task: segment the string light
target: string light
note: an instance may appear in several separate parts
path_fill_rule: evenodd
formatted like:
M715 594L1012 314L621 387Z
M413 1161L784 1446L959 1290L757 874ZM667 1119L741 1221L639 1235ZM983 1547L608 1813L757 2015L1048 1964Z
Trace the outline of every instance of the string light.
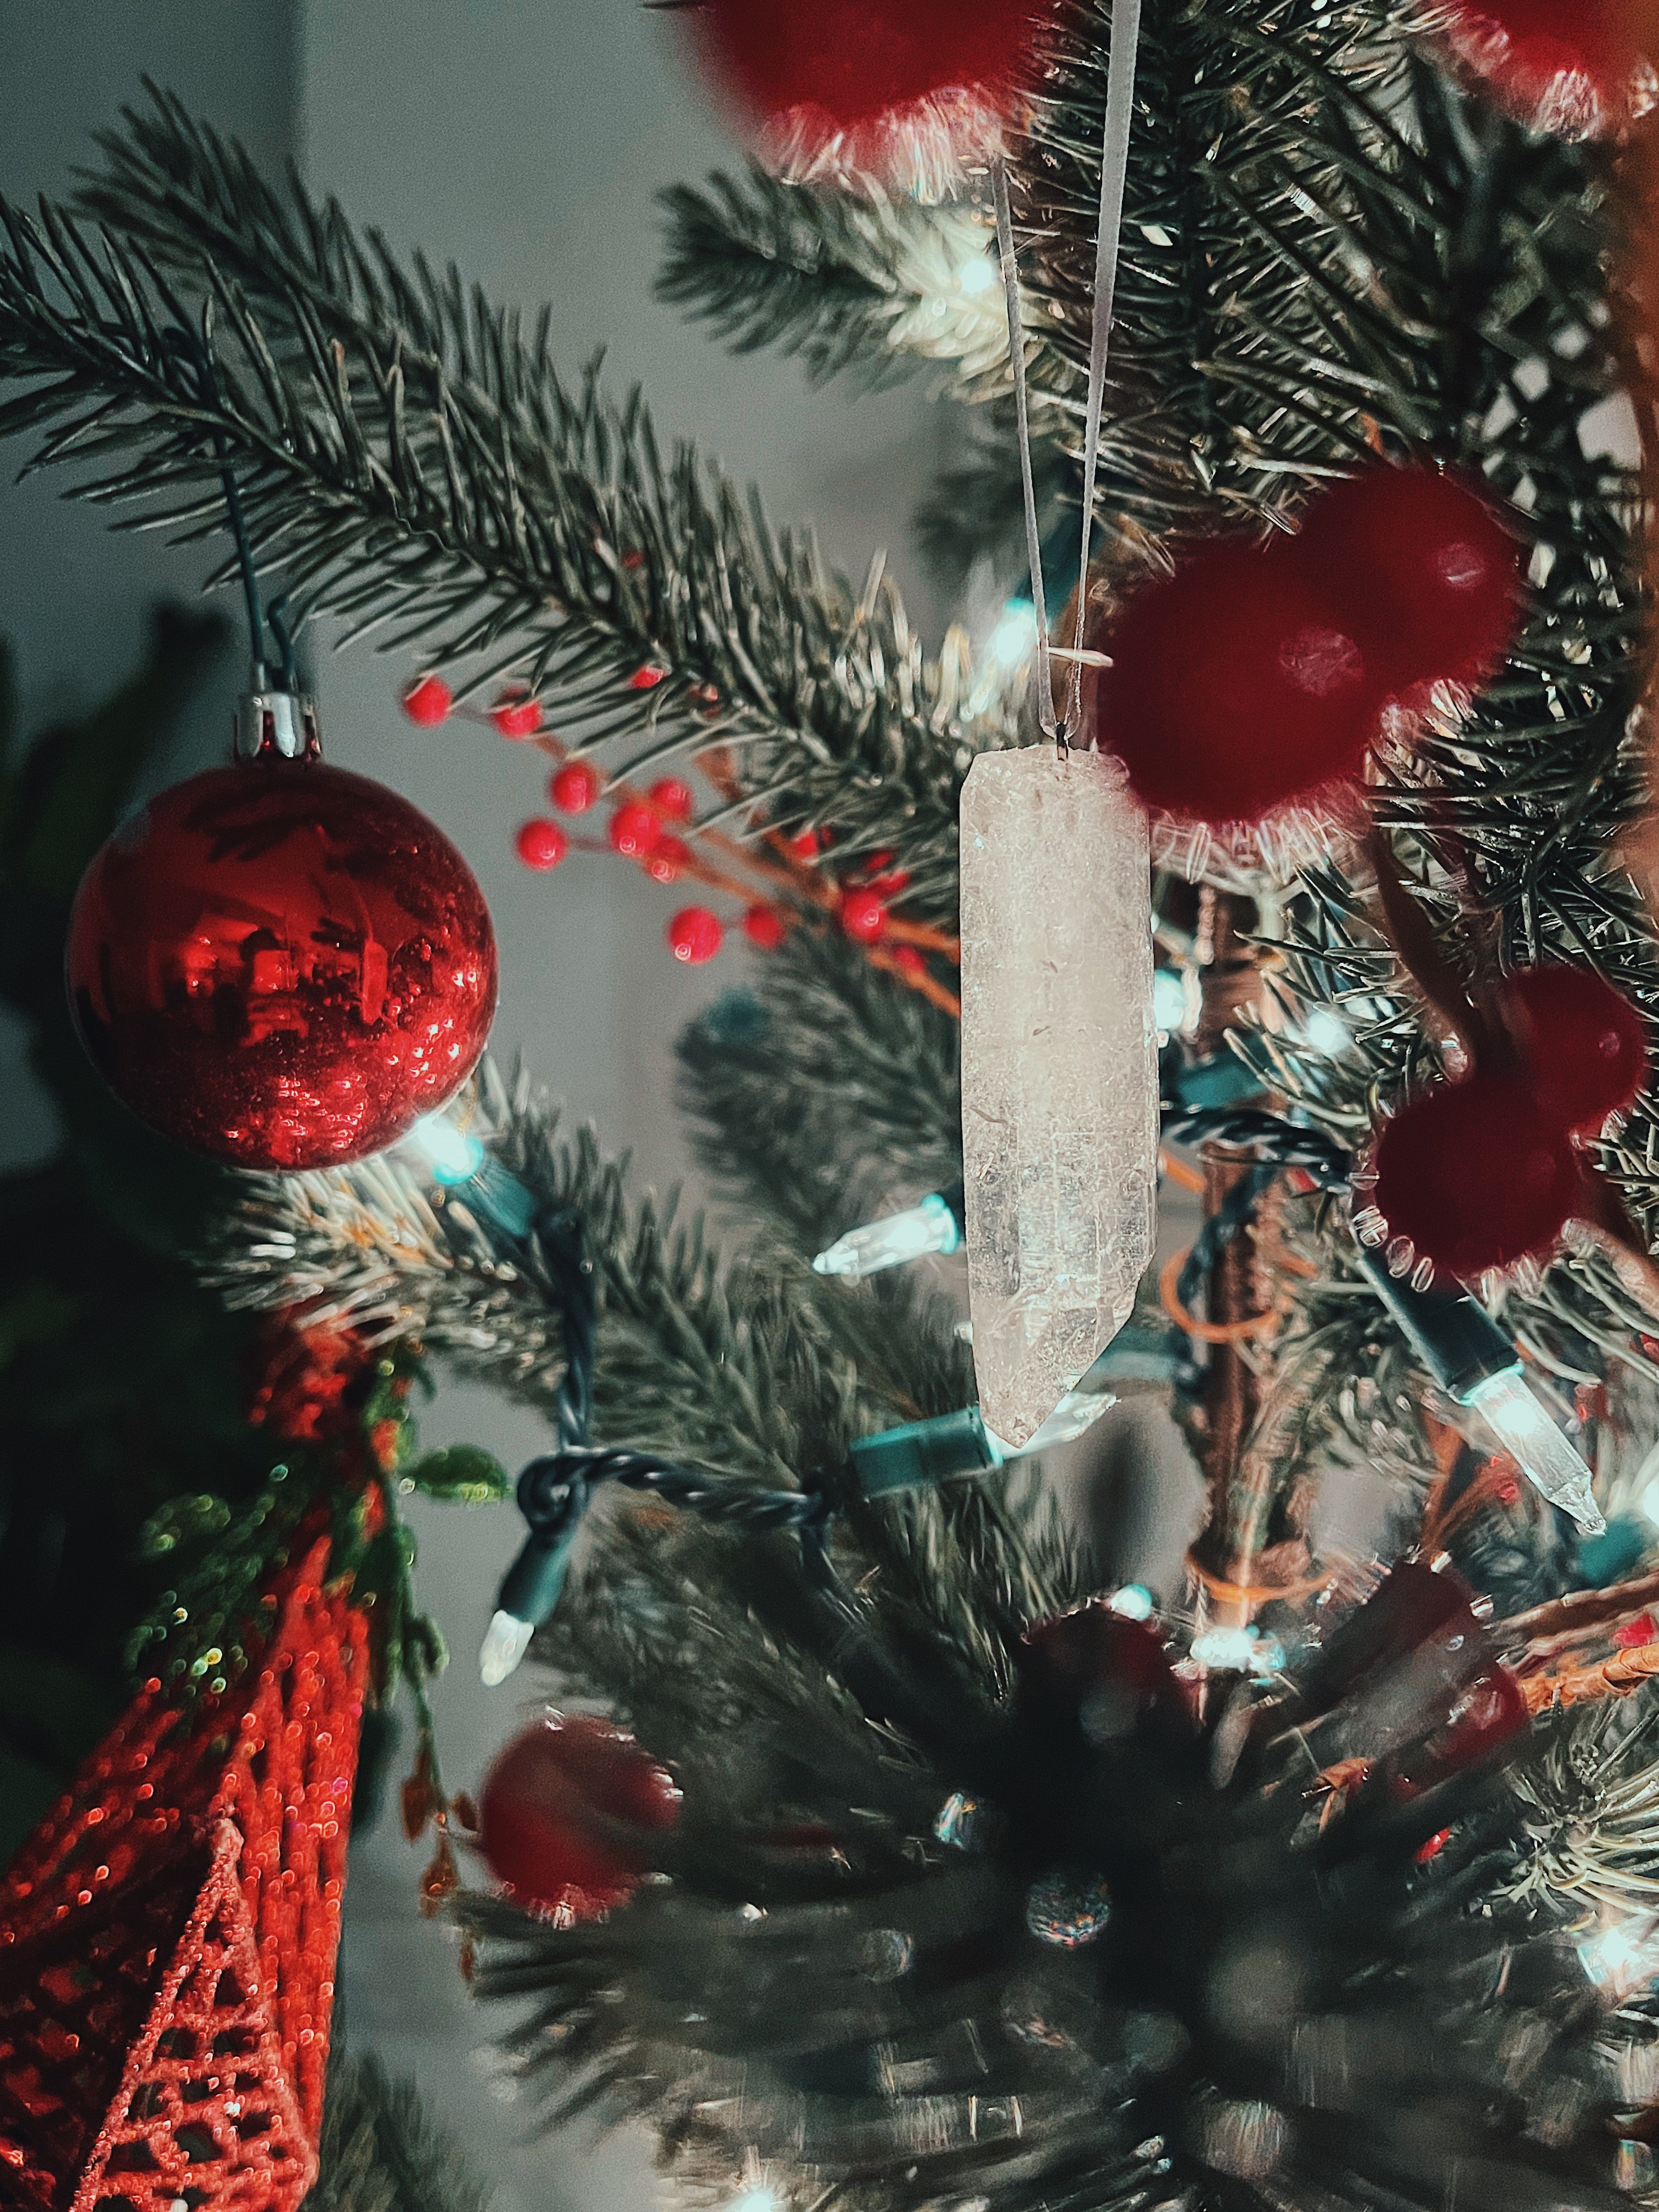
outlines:
M917 1206L848 1231L812 1259L814 1272L855 1283L873 1273L927 1255L948 1255L960 1249L963 1229L948 1197L933 1193L923 1198Z

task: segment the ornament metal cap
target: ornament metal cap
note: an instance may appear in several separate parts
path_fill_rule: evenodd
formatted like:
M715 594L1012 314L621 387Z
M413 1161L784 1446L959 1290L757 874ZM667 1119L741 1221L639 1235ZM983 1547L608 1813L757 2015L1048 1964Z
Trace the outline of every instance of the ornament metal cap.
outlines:
M317 760L322 757L315 701L310 696L271 684L265 664L255 660L250 670L250 688L238 700L234 725L234 750L237 759L246 761L275 755L291 759Z

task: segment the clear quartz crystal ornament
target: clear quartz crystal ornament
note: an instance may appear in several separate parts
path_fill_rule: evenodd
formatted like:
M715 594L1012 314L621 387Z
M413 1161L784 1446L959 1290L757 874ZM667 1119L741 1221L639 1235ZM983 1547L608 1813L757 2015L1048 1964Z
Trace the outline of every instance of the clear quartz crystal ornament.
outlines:
M1015 1447L1025 1444L1126 1322L1152 1249L1158 1120L1147 823L1118 764L1105 755L1041 746L979 756L967 777L961 804L962 1070L966 1238L975 1364L986 1424Z

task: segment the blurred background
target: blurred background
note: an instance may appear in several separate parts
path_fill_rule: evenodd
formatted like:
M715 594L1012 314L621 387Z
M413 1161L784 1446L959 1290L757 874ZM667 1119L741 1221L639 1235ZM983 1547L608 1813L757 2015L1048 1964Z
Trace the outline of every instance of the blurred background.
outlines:
M936 644L945 618L907 543L907 520L957 434L951 410L930 405L921 382L876 397L811 388L799 366L771 357L733 358L653 298L660 188L739 158L684 63L672 14L626 0L0 0L5 96L0 126L0 191L16 203L64 190L148 75L272 167L292 160L314 192L337 195L350 216L529 310L552 301L555 358L572 378L603 348L611 389L641 384L665 441L687 437L763 488L775 520L812 520L830 558L859 574L884 545L923 635ZM661 934L677 897L617 860L576 856L551 875L531 875L513 855L514 829L542 806L544 757L467 723L417 732L397 711L412 665L361 649L339 657L314 633L306 648L331 758L398 786L457 841L493 906L503 961L496 1055L526 1063L657 1188L691 1178L672 1109L672 1038L704 999L740 979L740 951L691 972L670 960ZM353 1851L343 1983L347 2036L410 2073L495 2184L499 2211L637 2205L652 2193L642 2145L564 2137L525 2148L530 2115L506 2102L473 2050L481 2035L445 1937L417 1916L414 1881L424 1856L386 1816ZM146 535L112 535L97 510L65 501L55 477L10 483L19 450L0 479L0 633L12 644L22 728L83 716L132 672L155 603L192 599L210 562ZM474 1786L492 1747L520 1723L534 1685L483 1692L472 1662L501 1571L517 1546L516 1516L440 1508L414 1499L424 1596L459 1655L435 1699L451 1785ZM514 1467L544 1444L532 1418L480 1391L447 1386L422 1419L422 1442L476 1441ZM25 1065L20 1030L0 1031L0 1173L44 1160L57 1140L52 1100ZM178 732L145 771L152 789L223 756L241 665L229 644Z

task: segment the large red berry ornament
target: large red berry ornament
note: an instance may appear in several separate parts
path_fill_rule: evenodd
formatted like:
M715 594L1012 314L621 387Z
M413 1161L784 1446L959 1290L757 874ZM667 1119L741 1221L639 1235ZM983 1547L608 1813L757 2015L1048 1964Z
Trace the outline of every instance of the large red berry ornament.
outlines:
M831 159L849 173L866 172L891 182L933 180L960 153L994 143L998 118L1008 111L1030 69L1035 34L1046 9L1043 0L811 0L811 4L778 4L778 0L705 0L692 21L713 72L779 158L801 167Z
M550 1914L567 1926L592 1919L626 1902L651 1864L650 1835L675 1826L682 1796L672 1777L628 1735L600 1718L552 1713L510 1740L491 1766L480 1794L478 1846L492 1871L518 1901Z
M1388 691L1382 672L1368 664L1349 615L1323 593L1286 540L1265 549L1231 542L1201 550L1170 575L1144 584L1127 602L1106 641L1113 665L1102 672L1097 695L1100 740L1124 762L1135 793L1146 805L1212 823L1255 820L1290 800L1311 795L1358 772Z
M1635 0L1460 0L1444 26L1449 42L1505 106L1534 128L1580 137L1613 128L1653 106L1651 54L1644 49Z
M385 786L320 763L276 757L203 773L155 799L108 841L82 879L70 924L65 972L74 1021L94 1061L117 1093L149 1125L198 1152L249 1168L299 1170L358 1159L389 1146L457 1091L482 1054L496 1000L496 953L489 910L465 860L429 820Z
M1375 1146L1373 1201L1392 1238L1405 1237L1433 1268L1464 1279L1548 1251L1572 1212L1578 1188L1578 1165L1567 1134L1545 1120L1527 1080L1521 1074L1477 1074L1467 1080L1447 1085L1413 1100L1384 1126Z
M1381 466L1369 469L1321 494L1307 507L1293 552L1340 608L1370 667L1392 694L1401 697L1437 679L1475 688L1498 669L1514 640L1519 615L1522 548L1486 497L1468 479L1425 466Z
M1634 1007L1596 970L1564 963L1523 971L1506 980L1500 994L1508 1025L1524 1056L1540 1115L1551 1126L1586 1139L1598 1135L1610 1115L1632 1106L1647 1079L1648 1054L1642 1022Z

